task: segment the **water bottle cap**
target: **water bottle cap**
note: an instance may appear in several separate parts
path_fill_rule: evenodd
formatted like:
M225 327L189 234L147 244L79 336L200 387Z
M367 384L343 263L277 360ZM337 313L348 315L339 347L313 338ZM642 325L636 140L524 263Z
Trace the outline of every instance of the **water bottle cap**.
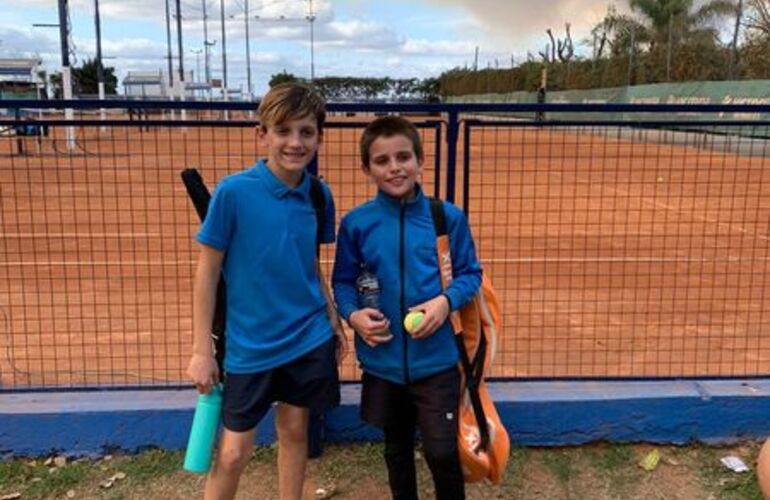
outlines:
M215 403L219 403L221 400L223 395L223 391L222 384L215 384L211 390L208 394L200 394L199 397L207 402Z

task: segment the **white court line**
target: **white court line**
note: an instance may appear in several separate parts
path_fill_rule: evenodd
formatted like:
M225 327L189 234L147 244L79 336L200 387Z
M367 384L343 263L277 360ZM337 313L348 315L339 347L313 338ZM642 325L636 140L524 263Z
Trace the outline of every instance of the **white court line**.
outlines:
M500 263L504 264L517 263L585 263L589 262L600 263L692 263L731 262L735 263L746 262L770 262L770 257L765 257L746 259L732 257L712 259L708 258L666 257L647 257L637 258L631 257L627 258L621 257L595 257L575 258L571 257L537 258L504 258L482 259L481 262L493 264ZM196 264L197 260L187 260L183 261L30 261L0 262L0 267L27 266L119 266L167 266L190 265ZM332 260L321 260L322 264L327 265L332 264Z
M118 266L167 266L192 265L198 263L194 259L187 261L28 261L6 262L0 262L0 267L7 267L22 266L26 267L37 266L60 266L65 267L88 266L109 266L113 267Z
M132 233L126 232L128 233L0 233L0 238L73 238L146 238L161 237L161 233Z
M754 238L770 242L770 238L746 229L744 227L728 223L719 222L715 219L699 215L695 213L695 209L689 214L685 210L672 207L662 202L658 201L658 197L643 196L639 195L642 203L683 215L691 215L695 219L700 221L709 223L732 230L740 232ZM601 190L608 190L617 194L621 194L630 197L630 192L619 188L613 188L602 184L595 186L590 181L586 180L578 175L574 175L577 181L590 186L589 189L597 187ZM551 175L564 176L559 172L550 172Z
M753 262L762 261L766 262L770 261L770 257L762 257L742 258L730 256L722 258L701 258L679 257L543 257L501 258L490 258L480 259L481 263L501 264L520 263L672 263L676 262L685 263L734 262Z

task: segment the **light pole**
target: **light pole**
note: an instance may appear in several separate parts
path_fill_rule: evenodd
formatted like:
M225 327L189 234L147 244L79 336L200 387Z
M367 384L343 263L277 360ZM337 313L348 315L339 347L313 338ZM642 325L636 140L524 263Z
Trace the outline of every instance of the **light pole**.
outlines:
M66 100L72 100L72 85L68 40L69 36L68 13L68 0L58 0L58 10L59 24L33 24L33 27L58 27L59 29L61 51L62 69L62 86L63 98ZM74 151L74 128L69 125L66 129L67 147L69 151ZM65 120L73 120L73 112L72 108L65 108Z
M226 34L225 17L224 0L220 0L221 27L222 45L222 55L223 77L223 100L227 100L227 87L228 83L227 72L226 45Z
M200 55L203 51L203 49L190 49L190 52L194 53L196 56L196 72L194 77L194 81L199 82L201 81L200 76Z
M179 92L179 100L181 101L185 100L184 64L184 55L182 41L181 10L180 0L175 0L177 32L178 45L179 63L179 79L178 83L179 87L178 94ZM182 108L181 113L182 120L186 120L186 110Z
M170 14L169 4L169 0L165 0L165 15L166 27L167 49L168 73L169 78L168 89L173 88L173 69L171 41Z
M209 47L207 23L207 9L206 0L201 0L202 2L203 21L204 37L204 48L205 54L204 58L205 72L205 82L208 83L210 82L209 55Z
M252 99L252 77L251 70L250 47L249 24L249 4L248 0L244 0L245 35L246 41L247 82L247 84L249 101Z
M310 29L310 78L311 84L314 80L314 22L316 18L313 11L313 0L309 0L309 9L307 19L309 21Z

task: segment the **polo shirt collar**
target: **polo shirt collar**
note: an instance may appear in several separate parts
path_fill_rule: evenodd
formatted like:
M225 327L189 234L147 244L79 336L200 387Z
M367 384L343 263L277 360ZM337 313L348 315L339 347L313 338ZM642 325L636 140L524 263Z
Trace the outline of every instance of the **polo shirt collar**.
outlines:
M305 198L309 198L310 179L307 173L303 171L302 177L299 184L296 188L290 188L269 169L265 160L261 158L255 167L255 173L262 182L268 192L277 198L282 198L287 196L293 192L299 194Z

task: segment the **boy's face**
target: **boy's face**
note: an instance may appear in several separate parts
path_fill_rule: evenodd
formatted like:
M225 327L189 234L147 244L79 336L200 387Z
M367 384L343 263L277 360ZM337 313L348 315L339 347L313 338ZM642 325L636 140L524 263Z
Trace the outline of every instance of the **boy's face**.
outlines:
M258 135L263 146L267 149L268 167L282 180L290 184L298 183L304 169L311 161L318 149L321 140L321 136L315 116L308 115L304 117L292 119L286 122L259 128Z
M403 135L396 135L388 137L380 137L374 140L369 149L370 161L368 166L364 165L363 169L372 179L380 190L393 197L411 199L415 194L415 185L422 170L422 161L416 156L413 145L410 139Z

